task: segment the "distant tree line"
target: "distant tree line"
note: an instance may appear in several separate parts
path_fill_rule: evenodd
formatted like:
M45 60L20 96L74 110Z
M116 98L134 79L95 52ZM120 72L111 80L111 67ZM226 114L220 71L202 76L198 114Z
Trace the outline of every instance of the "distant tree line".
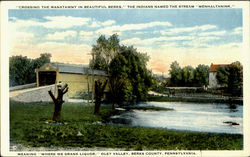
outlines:
M226 89L226 91L231 93L234 95L240 95L242 94L243 86L243 68L242 64L238 61L236 61L227 66L220 66L218 69L216 77L218 81L219 84Z
M168 84L168 86L182 87L192 87L192 86L196 87L207 86L209 82L209 66L205 65L199 65L195 68L194 68L191 66L186 66L182 68L180 66L178 62L176 61L174 61L170 66L169 75L170 73L170 81Z
M15 56L11 56L9 59L9 85L11 86L22 85L36 82L36 78L35 69L38 68L39 68L46 63L48 63L50 62L51 54L49 53L42 53L39 58L33 59L27 58L27 56L21 56L23 55Z

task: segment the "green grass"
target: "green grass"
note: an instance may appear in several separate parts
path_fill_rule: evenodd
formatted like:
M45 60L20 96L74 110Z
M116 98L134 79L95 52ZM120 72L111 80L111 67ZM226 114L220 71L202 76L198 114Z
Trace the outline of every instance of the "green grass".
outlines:
M99 116L93 116L93 106L85 106L82 104L63 104L61 120L68 125L58 125L46 124L45 121L52 118L53 108L53 104L34 103L26 104L14 102L10 102L10 137L14 139L15 142L21 143L28 147L47 146L45 147L54 146L67 146L90 147L98 147L121 148L140 150L152 150L156 149L161 150L242 150L242 135L234 134L235 135L226 134L206 133L175 131L160 129L148 128L116 126L94 123L98 121L103 121L115 112L107 107L101 107L101 112ZM77 136L78 131L82 132L82 136Z

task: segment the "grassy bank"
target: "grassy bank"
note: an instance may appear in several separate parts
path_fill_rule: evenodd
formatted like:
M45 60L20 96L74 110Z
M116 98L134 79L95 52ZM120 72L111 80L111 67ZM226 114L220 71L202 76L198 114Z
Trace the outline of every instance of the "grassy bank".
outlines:
M101 121L109 116L113 114L108 107L101 107L101 113L98 117L93 115L93 106L85 106L81 104L64 104L62 111L62 120L64 124L60 125L50 124L46 124L45 121L51 119L53 111L53 104L45 104L37 103L25 104L14 102L10 102L10 137L14 139L15 142L19 142L27 146L33 147L40 146L68 146L91 147L125 148L139 150L147 149L170 150L174 150L178 149L185 150L242 150L242 135L219 134L211 133L184 132L178 131L173 131L161 129L130 127L112 126L98 123L97 121ZM78 136L79 132L83 135Z
M243 104L243 101L242 100L238 100L232 99L233 100L223 99L207 98L192 98L178 97L174 97L158 96L148 95L147 100L149 101L166 102L188 102L205 103L228 103Z

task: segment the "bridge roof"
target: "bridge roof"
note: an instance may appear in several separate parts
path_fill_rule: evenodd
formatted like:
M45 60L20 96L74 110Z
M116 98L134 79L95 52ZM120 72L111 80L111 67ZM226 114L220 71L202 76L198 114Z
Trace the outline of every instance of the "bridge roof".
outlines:
M74 64L58 63L48 63L44 65L40 68L36 70L41 71L58 71L60 73L64 73L81 74L92 74L92 69L87 65ZM105 71L97 70L93 70L93 74L96 75L105 76L107 75Z

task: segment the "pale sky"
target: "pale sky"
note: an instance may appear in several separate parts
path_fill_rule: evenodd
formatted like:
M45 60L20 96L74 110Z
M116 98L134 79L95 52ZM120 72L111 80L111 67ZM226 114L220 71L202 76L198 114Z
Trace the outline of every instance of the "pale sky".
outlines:
M100 35L104 35L108 38L112 34L117 33L120 39L120 43L128 46L133 45L140 52L147 53L151 58L148 64L148 68L153 70L153 72L167 74L171 63L176 60L182 67L189 65L195 67L199 64L224 64L231 63L235 61L242 61L242 54L241 50L242 44L242 9L236 9L166 9L119 9L66 10L37 10L9 10L9 32L11 40L10 55L22 55L31 58L37 58L42 53L52 53L52 61L79 64L88 64L92 46Z

